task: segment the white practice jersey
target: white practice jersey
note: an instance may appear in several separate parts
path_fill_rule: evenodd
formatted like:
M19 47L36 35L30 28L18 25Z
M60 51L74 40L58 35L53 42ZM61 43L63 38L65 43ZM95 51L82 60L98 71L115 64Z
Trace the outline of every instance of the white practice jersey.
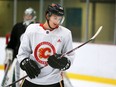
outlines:
M55 53L60 54L62 54L69 51L73 49L72 40L72 36L70 30L62 26L60 26L57 28L51 31L50 30L46 30L44 29L42 24L38 24L38 23L36 24L32 24L27 27L26 31L23 36L17 57L18 61L20 62L25 58L29 57L33 60L37 62L39 67L42 67L46 65L47 63L47 58L49 58L49 56L55 54ZM48 65L47 66L41 69L41 73L36 78L32 79L31 80L28 76L26 79L31 82L36 84L47 85L56 83L61 81L62 79L62 74L61 76L62 71L58 69L54 69ZM71 53L65 56L72 62L74 58L74 52Z

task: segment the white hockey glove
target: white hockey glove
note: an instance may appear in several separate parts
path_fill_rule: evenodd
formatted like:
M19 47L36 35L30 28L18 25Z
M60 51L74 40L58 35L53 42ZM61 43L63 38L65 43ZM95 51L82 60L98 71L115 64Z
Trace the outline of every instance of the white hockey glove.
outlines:
M6 55L5 59L4 64L6 64L10 61L8 60L12 61L13 57L13 50L11 49L6 49Z
M5 69L4 67L5 71L8 64L9 66L9 62L10 64L13 59L13 50L11 49L6 48L5 52L6 50L6 53L4 63L4 65Z

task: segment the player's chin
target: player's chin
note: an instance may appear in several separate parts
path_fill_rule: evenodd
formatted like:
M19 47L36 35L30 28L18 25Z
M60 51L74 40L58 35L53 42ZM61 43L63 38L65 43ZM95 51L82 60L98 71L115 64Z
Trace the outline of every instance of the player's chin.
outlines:
M52 28L55 28L59 25L53 25Z

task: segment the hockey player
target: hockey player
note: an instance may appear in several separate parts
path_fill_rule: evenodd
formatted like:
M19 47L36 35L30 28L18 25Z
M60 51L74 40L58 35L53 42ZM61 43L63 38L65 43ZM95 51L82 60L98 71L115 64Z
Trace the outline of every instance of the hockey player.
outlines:
M20 44L19 51L17 57L18 60L20 64L21 69L25 71L26 72L28 76L24 81L21 86L22 87L64 87L63 77L62 73L69 68L72 63L74 57L74 53L73 52L60 58L61 55L66 52L72 49L73 49L72 42L72 38L71 31L68 29L62 26L61 25L64 19L64 10L62 6L58 4L51 4L53 5L49 5L46 11L45 18L46 16L46 22L43 24L37 24L39 23L29 25L27 28L21 41L21 46ZM45 68L40 68L43 67Z
M13 59L16 58L17 52L18 54L18 50L20 43L20 39L21 35L25 32L27 26L32 23L35 22L36 16L36 11L35 13L34 9L31 8L27 8L24 13L24 18L23 22L22 22L15 24L12 30L9 43L7 45L6 49L9 49L7 50L13 51Z
M28 8L24 11L23 22L18 23L14 25L12 31L11 32L10 39L6 47L6 53L5 66L9 67L9 62L10 64L10 65L14 62L14 58L15 60L17 53L18 55L18 50L20 45L20 41L23 35L23 34L25 31L28 25L32 23L35 23L36 15L36 11L32 8L30 7ZM14 76L13 78L15 78ZM15 67L15 64L14 65Z

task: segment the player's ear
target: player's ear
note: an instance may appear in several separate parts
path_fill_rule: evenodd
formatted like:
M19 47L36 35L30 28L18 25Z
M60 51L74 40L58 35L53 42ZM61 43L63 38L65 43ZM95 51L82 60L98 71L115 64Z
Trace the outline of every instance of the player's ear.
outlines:
M47 21L48 20L50 19L50 15L48 14L46 14Z

